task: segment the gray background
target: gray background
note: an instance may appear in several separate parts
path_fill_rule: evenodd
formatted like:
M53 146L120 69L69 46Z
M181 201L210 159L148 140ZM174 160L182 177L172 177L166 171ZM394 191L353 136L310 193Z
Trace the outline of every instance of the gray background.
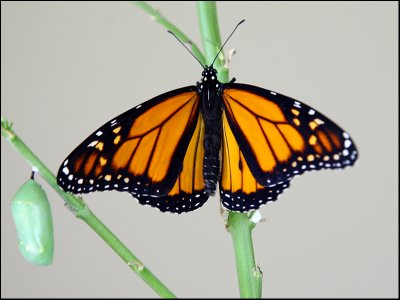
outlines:
M228 43L227 50L235 46L238 52L231 65L231 75L243 82L271 89L306 102L334 120L349 132L359 148L360 158L356 167L340 171L322 171L309 173L292 180L292 187L275 203L263 207L261 211L267 222L258 225L253 234L256 258L264 273L264 297L394 297L398 295L398 128L398 4L394 2L287 3L283 2L224 2L219 4L219 16L222 38L226 37L241 18L248 20ZM54 173L63 160L84 138L109 119L148 99L166 91L195 83L200 77L201 69L196 61L158 24L130 3L13 3L1 1L1 114L14 122L14 129ZM8 203L20 185L28 179L31 170L24 160L1 138L1 297L151 297L156 296L83 222L73 217L57 194L39 177L38 181L46 188L52 206L55 235L55 258L51 267L39 267L26 263L18 251L16 235ZM163 214L154 209L141 206L128 194L111 192L84 195L90 207L151 270L180 297L237 297L238 291L231 239L219 214L217 198L211 198L202 209L183 215ZM195 4L191 2L154 2L156 7L200 44Z

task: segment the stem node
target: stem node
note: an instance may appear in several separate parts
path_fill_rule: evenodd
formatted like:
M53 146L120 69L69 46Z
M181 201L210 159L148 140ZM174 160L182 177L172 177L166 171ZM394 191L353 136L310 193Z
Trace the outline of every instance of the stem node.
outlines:
M128 262L128 266L132 267L136 272L142 272L144 270L144 266L143 263L140 262L136 260L137 261L133 260Z

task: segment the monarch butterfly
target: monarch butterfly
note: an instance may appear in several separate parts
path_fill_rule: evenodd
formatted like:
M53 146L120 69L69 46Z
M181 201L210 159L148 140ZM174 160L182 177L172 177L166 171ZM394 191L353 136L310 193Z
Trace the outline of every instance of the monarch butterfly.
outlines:
M354 164L357 158L357 150L349 135L332 121L306 104L269 90L247 84L235 83L235 78L228 83L218 82L217 71L213 67L215 59L211 65L203 67L202 80L194 86L188 86L164 93L133 108L104 124L79 145L64 161L59 169L57 179L60 186L66 191L74 193L88 193L94 191L113 190L129 192L142 204L158 208L162 212L182 213L192 211L202 206L215 192L218 180L222 205L228 210L242 212L258 209L262 205L277 198L289 185L292 178L308 170L343 168ZM237 25L225 44L243 20Z

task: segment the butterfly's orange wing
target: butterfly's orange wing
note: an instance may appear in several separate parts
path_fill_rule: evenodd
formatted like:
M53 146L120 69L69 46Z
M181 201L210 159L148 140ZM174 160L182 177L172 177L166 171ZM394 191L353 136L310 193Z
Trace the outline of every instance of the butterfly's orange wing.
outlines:
M265 202L275 200L278 195L288 186L291 179L307 170L315 170L323 168L343 168L353 164L357 158L357 151L349 135L329 119L310 107L298 101L271 91L244 84L227 84L223 93L223 103L224 107L223 124L224 131L222 176L220 185L222 202L228 209L242 211L250 209L255 209ZM241 206L239 199L244 199Z
M150 195L133 192L134 197L138 199L141 204L148 205L159 208L162 211L168 211L176 213L188 212L196 209L202 206L207 200L209 196L204 189L203 171L204 151L203 145L204 131L204 123L201 114L198 114L196 127L189 144L183 161L181 170L176 180L174 185L167 195L155 197Z
M288 188L290 181L288 180L269 187L265 187L258 182L251 172L241 149L233 133L228 122L226 113L224 111L222 118L223 137L222 138L222 162L220 186L221 201L224 207L230 210L243 212L256 209L267 202L276 200L278 195Z
M203 161L201 137L204 127L199 111L199 97L194 87L185 87L156 97L128 111L102 126L91 135L69 155L60 167L57 178L59 184L64 190L76 193L86 193L98 190L114 190L131 192L142 203L154 206L163 211L179 212L193 209L206 201L208 197L203 193L204 187L198 179L202 171L202 165L198 163ZM192 182L188 183L186 177L194 178ZM194 166L198 168L193 171ZM185 176L191 172L190 176Z

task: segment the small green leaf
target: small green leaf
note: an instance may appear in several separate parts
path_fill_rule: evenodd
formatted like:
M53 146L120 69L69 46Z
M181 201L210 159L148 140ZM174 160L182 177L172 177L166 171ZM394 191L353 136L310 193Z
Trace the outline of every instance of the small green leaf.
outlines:
M49 265L52 263L54 246L53 227L51 209L45 192L41 186L34 180L30 179L17 191L11 202L11 207L13 219L16 226L19 242L19 249L24 258L30 262L39 265Z

